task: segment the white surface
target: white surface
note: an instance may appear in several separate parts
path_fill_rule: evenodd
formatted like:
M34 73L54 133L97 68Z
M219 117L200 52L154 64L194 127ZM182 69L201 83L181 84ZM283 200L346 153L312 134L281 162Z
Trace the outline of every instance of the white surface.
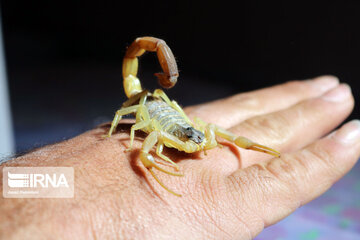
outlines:
M4 53L2 31L2 24L0 21L0 162L5 157L7 157L14 153L14 141L12 127L10 107L8 90L6 74Z

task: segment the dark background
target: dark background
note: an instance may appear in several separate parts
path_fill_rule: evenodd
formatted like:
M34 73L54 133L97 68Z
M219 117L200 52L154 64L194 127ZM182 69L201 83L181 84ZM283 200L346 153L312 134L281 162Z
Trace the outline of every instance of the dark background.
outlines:
M351 85L357 102L360 101L358 93L359 86L360 40L359 26L360 20L360 1L343 1L307 4L291 1L269 2L207 1L111 1L40 1L4 0L1 4L5 49L17 148L22 151L71 137L93 127L102 122L111 120L114 112L125 99L122 87L121 64L126 47L138 36L150 35L165 39L177 59L180 72L178 85L166 92L183 105L194 104L295 79L304 79L324 74L333 74ZM152 75L160 69L154 54L146 54L140 61L140 76L145 86L151 90L158 86ZM359 117L359 107L357 106L351 118Z

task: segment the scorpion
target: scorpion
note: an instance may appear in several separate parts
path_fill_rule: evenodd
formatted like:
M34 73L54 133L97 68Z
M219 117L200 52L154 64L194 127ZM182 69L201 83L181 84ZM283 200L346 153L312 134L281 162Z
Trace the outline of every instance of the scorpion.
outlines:
M127 48L123 62L122 70L123 80L123 87L128 100L124 102L121 108L117 110L108 133L106 136L110 137L124 115L133 114L136 120L130 130L130 146L128 150L132 149L135 131L140 130L148 134L144 140L140 151L139 158L144 166L164 189L177 196L182 196L173 191L162 183L153 170L153 168L166 174L177 176L184 176L179 171L179 166L163 153L164 146L188 153L203 151L220 146L217 142L216 137L220 137L229 141L241 148L263 152L277 157L281 156L279 152L266 146L261 145L241 136L237 136L229 131L214 124L207 123L198 118L194 119L195 124L191 121L177 102L169 98L162 89L156 89L153 93L142 89L140 81L137 77L138 65L138 58L147 51L152 52L156 52L163 72L155 74L160 85L165 88L172 88L176 83L179 75L177 65L173 53L164 40L153 37L139 37ZM149 153L156 144L156 154L162 161L153 159L155 158ZM176 172L168 171L158 164L163 164L174 168Z

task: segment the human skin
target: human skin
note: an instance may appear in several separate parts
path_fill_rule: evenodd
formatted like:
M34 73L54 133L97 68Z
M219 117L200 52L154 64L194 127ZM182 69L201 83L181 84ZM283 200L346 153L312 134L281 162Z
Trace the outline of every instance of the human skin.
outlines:
M70 199L0 199L0 239L252 239L265 228L284 218L298 208L322 194L353 167L360 155L360 125L358 121L352 121L333 132L351 113L354 103L349 86L340 83L336 77L325 76L306 81L295 81L191 107L184 109L191 118L197 116L204 120L226 128L237 134L278 150L283 154L278 159L262 153L241 149L232 144L222 140L223 147L210 150L205 153L186 154L173 149L166 150L165 154L177 162L185 177L175 177L156 171L157 176L170 188L183 195L179 198L164 190L152 177L138 159L139 151L145 134L137 134L132 151L124 151L129 145L129 120L122 122L111 138L103 139L103 135L107 133L109 125L104 125L69 140L35 150L23 156L11 160L1 166L66 166L75 168L75 197Z

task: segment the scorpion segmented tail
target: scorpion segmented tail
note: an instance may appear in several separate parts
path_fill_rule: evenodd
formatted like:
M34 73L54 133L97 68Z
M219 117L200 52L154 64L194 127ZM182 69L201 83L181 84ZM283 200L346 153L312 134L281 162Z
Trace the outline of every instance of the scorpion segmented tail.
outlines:
M177 65L175 59L171 50L163 40L157 38L151 37L140 37L135 40L128 48L125 55L123 62L123 84L125 92L128 98L133 96L142 91L140 81L137 77L138 65L138 57L142 55L145 51L156 52L163 72L161 73L156 73L155 75L158 79L160 85L165 88L169 88L173 87L176 83L179 75Z

